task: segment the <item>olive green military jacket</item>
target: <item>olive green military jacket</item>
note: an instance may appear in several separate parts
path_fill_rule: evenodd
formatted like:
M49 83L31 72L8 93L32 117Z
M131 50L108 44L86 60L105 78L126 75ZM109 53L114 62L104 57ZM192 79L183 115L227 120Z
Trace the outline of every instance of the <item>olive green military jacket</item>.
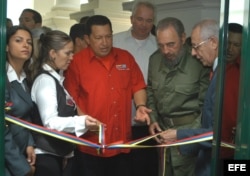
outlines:
M147 106L153 111L150 113L151 123L158 122L160 126L164 126L162 121L164 117L172 118L184 116L190 114L197 112L199 113L201 110L206 92L208 87L209 81L209 73L210 69L203 66L200 61L193 57L189 51L185 47L183 56L180 61L175 67L170 69L166 64L166 59L159 50L152 54L149 61L148 77L147 96Z

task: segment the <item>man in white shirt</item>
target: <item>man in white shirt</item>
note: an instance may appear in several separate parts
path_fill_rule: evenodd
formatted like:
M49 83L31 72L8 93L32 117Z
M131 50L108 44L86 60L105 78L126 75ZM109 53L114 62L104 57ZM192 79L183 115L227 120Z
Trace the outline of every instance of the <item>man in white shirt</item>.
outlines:
M143 74L146 83L147 81L147 77L149 58L152 53L157 50L157 45L156 41L155 36L150 33L152 29L154 24L155 14L155 9L154 5L148 2L141 1L134 4L132 11L132 14L130 18L132 26L129 30L115 34L114 33L113 40L113 46L124 49L128 51L133 55ZM156 175L157 169L157 156L156 149L155 148L151 149L135 149L131 151L132 175L142 175L147 176ZM137 139L149 135L148 130L148 126L145 124L137 123L133 120L135 116L136 108L133 101L132 104L132 131L133 139ZM155 143L150 141L144 145L151 145Z

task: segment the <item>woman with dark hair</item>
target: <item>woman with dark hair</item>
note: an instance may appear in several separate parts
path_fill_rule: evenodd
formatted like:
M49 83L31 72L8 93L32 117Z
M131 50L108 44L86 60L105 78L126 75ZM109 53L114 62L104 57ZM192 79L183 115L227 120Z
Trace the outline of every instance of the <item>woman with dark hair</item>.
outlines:
M33 51L32 36L30 32L27 28L18 26L13 26L7 31L6 48L6 57L7 55L6 68L7 74L6 83L5 100L12 103L11 109L7 113L11 115L20 118L24 120L31 121L32 114L33 110L33 103L30 95L30 91L27 85L28 65L30 64L30 60ZM34 150L34 141L30 131L20 126L10 123L9 122L7 129L6 136L9 136L5 140L6 142L5 147L5 151L6 175L18 176L30 174L31 176L34 171L34 166L36 157Z
M63 86L63 82L64 78L62 74L62 71L66 70L72 60L73 52L73 43L70 37L66 33L55 30L47 33L40 37L40 46L38 59L33 62L34 66L32 72L32 77L34 80L31 93L32 99L36 104L38 108L40 116L40 119L34 119L36 123L44 126L48 128L67 133L75 134L77 136L81 136L89 129L97 129L99 121L87 115L77 116L75 103ZM36 147L35 151L37 155L36 169L35 176L71 176L73 171L72 166L74 145L64 141L54 138L39 134L35 135Z

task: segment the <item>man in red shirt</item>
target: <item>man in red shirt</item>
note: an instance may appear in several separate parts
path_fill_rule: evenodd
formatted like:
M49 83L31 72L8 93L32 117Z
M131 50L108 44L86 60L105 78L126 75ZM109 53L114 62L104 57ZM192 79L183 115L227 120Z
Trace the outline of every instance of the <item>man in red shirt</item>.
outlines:
M65 86L76 102L79 114L88 114L94 117L106 125L105 134L105 143L110 144L116 142L121 142L125 143L129 141L131 136L131 101L133 97L137 107L136 120L149 123L149 115L150 109L146 108L146 86L141 72L132 55L127 51L112 47L112 26L110 21L107 17L100 15L94 15L87 20L86 25L86 32L85 39L89 46L75 55L73 60L65 74ZM96 149L84 146L78 146L76 153L76 158L78 169L77 174L83 176L101 176L105 175L114 176L126 176L130 175L129 170L129 164L126 157L130 149L107 149L102 153L98 153ZM98 143L98 135L93 132L88 132L82 137L87 140Z
M227 57L227 62L225 74L224 93L223 109L222 124L222 135L221 140L230 143L234 143L234 134L233 132L236 126L237 121L238 99L239 88L240 70L240 60L242 40L242 35L243 29L242 25L235 23L230 23L228 26L228 34ZM224 159L232 159L234 155L234 150L229 148L221 147L221 157Z

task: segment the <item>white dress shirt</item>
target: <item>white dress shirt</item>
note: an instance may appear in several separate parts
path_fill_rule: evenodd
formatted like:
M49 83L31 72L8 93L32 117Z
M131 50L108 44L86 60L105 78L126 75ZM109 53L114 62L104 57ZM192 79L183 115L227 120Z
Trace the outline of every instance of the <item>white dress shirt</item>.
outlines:
M22 69L21 75L20 73L20 77L18 77L15 71L11 65L7 62L6 63L7 73L8 81L11 82L16 81L20 83L25 91L26 91L26 89L24 85L23 81L26 77L26 75L24 71Z
M147 82L148 68L149 58L153 52L155 52L157 49L157 44L155 36L154 37L151 33L146 39L142 40L138 40L133 37L131 31L131 27L128 31L120 32L121 33L114 34L113 41L113 46L116 47L127 50L128 51L132 54L140 68L143 74L145 82Z
M58 112L57 110L58 104L57 99L56 84L54 79L50 76L46 74L40 74L35 80L32 86L31 95L32 100L36 103L41 117L42 122L45 127L59 131L70 133L74 133L78 136L80 136L86 132L87 130L85 123L86 115L80 116L76 116L62 117L58 116ZM45 71L47 71L52 75L59 81L61 86L63 87L63 85L64 77L51 68L49 65L45 64L43 67ZM46 152L39 149L36 149L36 153L46 153ZM72 99L68 92L64 89L65 92L67 96L66 99L70 98Z

